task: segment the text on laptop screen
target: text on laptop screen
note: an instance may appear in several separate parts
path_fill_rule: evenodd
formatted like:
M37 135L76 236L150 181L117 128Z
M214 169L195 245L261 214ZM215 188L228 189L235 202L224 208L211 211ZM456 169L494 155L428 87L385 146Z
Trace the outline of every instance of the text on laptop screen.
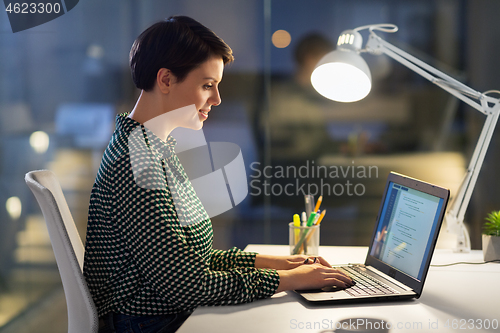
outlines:
M435 230L444 200L441 198L391 182L390 181L374 241L370 255L403 272L421 281L425 263L430 251L432 239L431 235Z

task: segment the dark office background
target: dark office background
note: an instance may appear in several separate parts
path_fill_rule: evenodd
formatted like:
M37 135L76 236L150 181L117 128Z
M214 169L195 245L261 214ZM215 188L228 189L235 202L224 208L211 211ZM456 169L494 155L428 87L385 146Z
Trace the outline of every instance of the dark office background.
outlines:
M133 86L128 66L128 53L136 36L151 24L171 15L189 15L212 29L232 47L236 61L226 68L221 86L222 104L212 110L203 130L207 140L233 142L241 147L249 181L254 181L247 197L240 205L212 219L215 234L214 246L222 249L254 243L287 244L287 224L294 214L303 211L303 199L295 184L345 185L347 181L364 189L363 195L325 193L323 206L328 212L321 226L321 245L367 245L387 174L391 170L436 183L456 191L468 164L484 121L483 115L457 101L410 70L383 56L363 55L372 69L373 90L366 99L358 103L342 104L325 100L300 81L301 68L294 59L294 52L302 40L314 32L334 43L343 30L373 23L395 23L400 29L395 34L379 33L383 38L479 91L500 89L500 25L498 17L500 2L495 0L250 0L241 1L159 0L82 0L72 11L46 24L13 35L6 12L0 16L0 332L40 332L45 324L48 332L64 331L65 311L59 276L41 212L24 182L24 174L30 170L46 168L55 172L60 181L76 223L84 240L89 195L100 158L113 129L115 115L132 109L139 93ZM498 174L500 130L496 130L490 146L466 215L474 249L481 248L481 227L488 212L500 209ZM363 178L356 175L344 177L257 177L266 165L277 171L280 166L312 166L376 168L377 173ZM279 192L288 184L293 184L294 196ZM277 30L286 30L291 38L288 46L286 33L274 35ZM268 181L267 196L264 192L264 181Z

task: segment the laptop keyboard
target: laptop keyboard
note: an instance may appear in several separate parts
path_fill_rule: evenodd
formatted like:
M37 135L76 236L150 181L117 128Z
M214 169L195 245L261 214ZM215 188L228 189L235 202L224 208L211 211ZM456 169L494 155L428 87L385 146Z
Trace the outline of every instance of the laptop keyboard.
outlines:
M377 295L398 294L398 291L379 281L368 275L363 272L363 268L356 266L346 266L337 268L338 269L345 272L347 274L357 283L353 286L344 290L346 292L355 297L365 296L372 295Z

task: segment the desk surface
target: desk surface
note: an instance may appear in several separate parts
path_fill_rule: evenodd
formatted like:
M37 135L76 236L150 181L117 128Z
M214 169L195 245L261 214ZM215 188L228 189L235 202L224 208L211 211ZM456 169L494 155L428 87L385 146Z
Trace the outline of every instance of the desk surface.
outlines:
M335 325L338 321L349 318L376 318L392 324L391 332L500 332L500 287L487 287L488 282L500 284L500 264L485 264L483 265L460 265L445 267L431 267L426 280L421 298L416 300L359 305L333 305L313 306L302 300L299 296L292 292L279 293L268 299L259 300L252 303L232 306L199 307L177 332L181 333L202 332L232 333L237 332L274 332L318 332L329 329L335 329ZM367 247L320 247L320 254L332 264L358 263L363 262L367 252ZM448 250L436 250L431 264L443 264L455 262L483 262L482 251L473 251L468 254L453 253ZM284 255L288 254L289 246L267 245L250 245L244 250L269 254ZM490 330L483 329L489 322ZM493 324L497 329L490 328Z

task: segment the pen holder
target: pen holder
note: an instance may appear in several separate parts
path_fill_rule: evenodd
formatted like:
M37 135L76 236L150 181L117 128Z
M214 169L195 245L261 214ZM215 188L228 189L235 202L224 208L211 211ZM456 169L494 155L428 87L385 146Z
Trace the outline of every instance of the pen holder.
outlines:
M292 221L289 225L289 236L290 254L318 255L319 250L320 230L320 225L315 225L308 227L304 226L296 227Z

